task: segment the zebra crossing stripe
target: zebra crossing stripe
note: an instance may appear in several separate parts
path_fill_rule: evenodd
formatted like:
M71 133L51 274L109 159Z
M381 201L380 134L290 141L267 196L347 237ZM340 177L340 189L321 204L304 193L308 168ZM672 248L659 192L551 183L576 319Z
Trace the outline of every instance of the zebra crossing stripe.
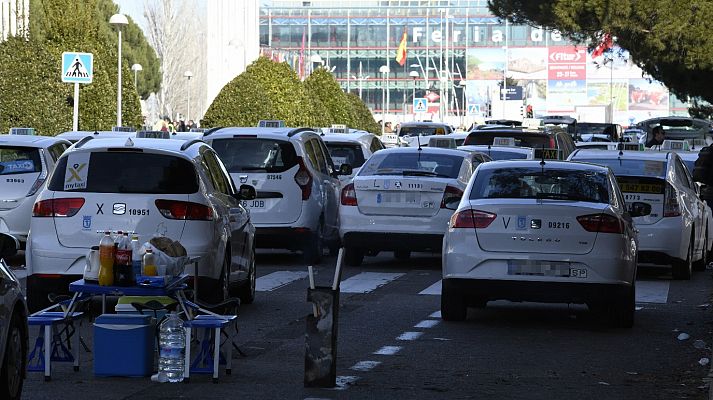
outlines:
M418 295L440 295L441 293L441 284L442 280L440 280L438 281L427 288L418 293L420 294Z
M277 271L256 279L256 291L264 292L267 291L272 291L287 285L297 280L303 279L308 276L306 271Z
M367 272L362 272L341 282L340 285L340 291L344 293L368 293L404 275L403 273L389 273Z

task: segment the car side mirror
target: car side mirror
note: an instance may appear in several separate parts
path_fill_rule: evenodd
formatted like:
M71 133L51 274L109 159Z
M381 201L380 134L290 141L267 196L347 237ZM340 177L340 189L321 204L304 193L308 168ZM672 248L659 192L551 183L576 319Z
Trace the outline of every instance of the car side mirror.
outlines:
M460 204L461 198L459 197L450 197L445 203L445 208L449 210L455 210L457 209L459 204Z
M256 191L254 187L250 185L246 185L245 184L241 185L236 196L237 200L252 200L256 198Z
M341 163L338 173L338 175L351 175L353 172L353 168L350 164L346 163L342 164Z
M647 203L639 202L634 202L629 205L629 213L632 218L637 217L648 216L651 212L651 205Z
M20 248L20 244L17 238L5 233L0 233L0 258L6 259L15 255Z

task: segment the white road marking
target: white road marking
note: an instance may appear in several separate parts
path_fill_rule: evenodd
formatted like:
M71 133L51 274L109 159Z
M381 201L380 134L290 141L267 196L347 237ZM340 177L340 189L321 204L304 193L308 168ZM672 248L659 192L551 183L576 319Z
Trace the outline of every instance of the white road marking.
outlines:
M636 303L659 303L663 304L667 303L669 289L670 285L670 281L636 281Z
M404 332L396 338L396 340L409 341L415 340L422 336L424 332Z
M356 376L337 376L336 379L336 386L333 390L343 390L347 389L349 385L353 384L355 382L360 378Z
M400 346L384 346L372 354L377 355L394 355L400 351L402 347Z
M429 315L429 318L434 318L441 319L441 311L437 311Z
M272 291L287 285L296 280L304 279L309 274L305 271L277 271L256 279L256 291Z
M341 292L348 293L368 293L404 275L403 273L389 273L367 272L363 272L340 282L340 288Z
M350 368L351 369L357 371L368 371L372 369L381 364L381 362L379 361L360 361Z
M424 320L413 326L416 328L431 328L437 325L441 321L437 320Z
M669 281L649 281L644 280L636 282L636 303L660 303L665 304L667 301L670 283ZM441 295L441 279L418 294L422 295ZM433 318L440 318L440 315L437 317L431 316Z
M427 288L418 293L420 294L418 295L440 295L441 293L441 284L442 280L439 280L439 281L435 283Z

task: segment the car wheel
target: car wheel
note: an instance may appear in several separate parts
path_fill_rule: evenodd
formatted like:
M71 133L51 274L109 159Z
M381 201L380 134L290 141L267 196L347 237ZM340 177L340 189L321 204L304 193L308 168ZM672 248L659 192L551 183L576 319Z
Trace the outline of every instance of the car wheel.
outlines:
M687 252L687 256L686 260L674 260L672 263L672 275L673 279L678 280L690 280L692 275L693 242L690 240Z
M466 319L467 313L467 305L466 300L463 296L456 293L454 289L450 287L448 280L442 280L441 307L441 316L444 321L462 321Z
M23 385L26 360L23 342L23 331L21 317L15 313L12 317L8 332L4 358L2 362L2 370L0 373L0 398L12 400L20 400Z
M248 277L245 283L242 284L238 293L238 297L240 298L242 304L252 304L255 298L256 284L256 272L254 250L253 255L251 259L248 273Z
M396 250L395 252L394 250L394 255L397 260L407 260L410 258L411 254L411 252L407 250Z
M226 253L224 257L224 260L220 275L220 277L216 283L215 288L209 294L205 295L207 300L213 304L218 304L230 297L230 293L229 268L230 256ZM204 296L202 291L198 291L202 298Z
M322 257L324 245L323 230L321 222L316 233L309 236L308 242L304 245L303 252L304 262L311 265L320 263Z
M613 327L622 328L629 328L633 327L635 310L635 286L633 282L626 294L615 300L609 305L609 315L610 323Z
M360 266L363 262L364 256L364 252L362 249L351 247L344 247L344 261L347 266Z
M703 271L705 270L708 263L708 251L707 246L708 240L707 231L704 237L706 239L705 240L702 251L702 258L694 263L692 268L696 271Z

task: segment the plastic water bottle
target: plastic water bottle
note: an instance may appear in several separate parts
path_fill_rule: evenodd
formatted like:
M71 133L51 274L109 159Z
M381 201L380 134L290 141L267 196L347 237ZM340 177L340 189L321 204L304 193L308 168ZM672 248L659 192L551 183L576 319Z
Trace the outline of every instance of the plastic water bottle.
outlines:
M138 276L142 274L142 257L140 253L141 245L138 239L138 236L134 234L131 239L132 261L132 268L134 276Z
M158 376L164 375L169 382L179 382L184 379L185 333L183 322L174 311L172 312L167 319L162 322L160 326L159 339L159 361Z

